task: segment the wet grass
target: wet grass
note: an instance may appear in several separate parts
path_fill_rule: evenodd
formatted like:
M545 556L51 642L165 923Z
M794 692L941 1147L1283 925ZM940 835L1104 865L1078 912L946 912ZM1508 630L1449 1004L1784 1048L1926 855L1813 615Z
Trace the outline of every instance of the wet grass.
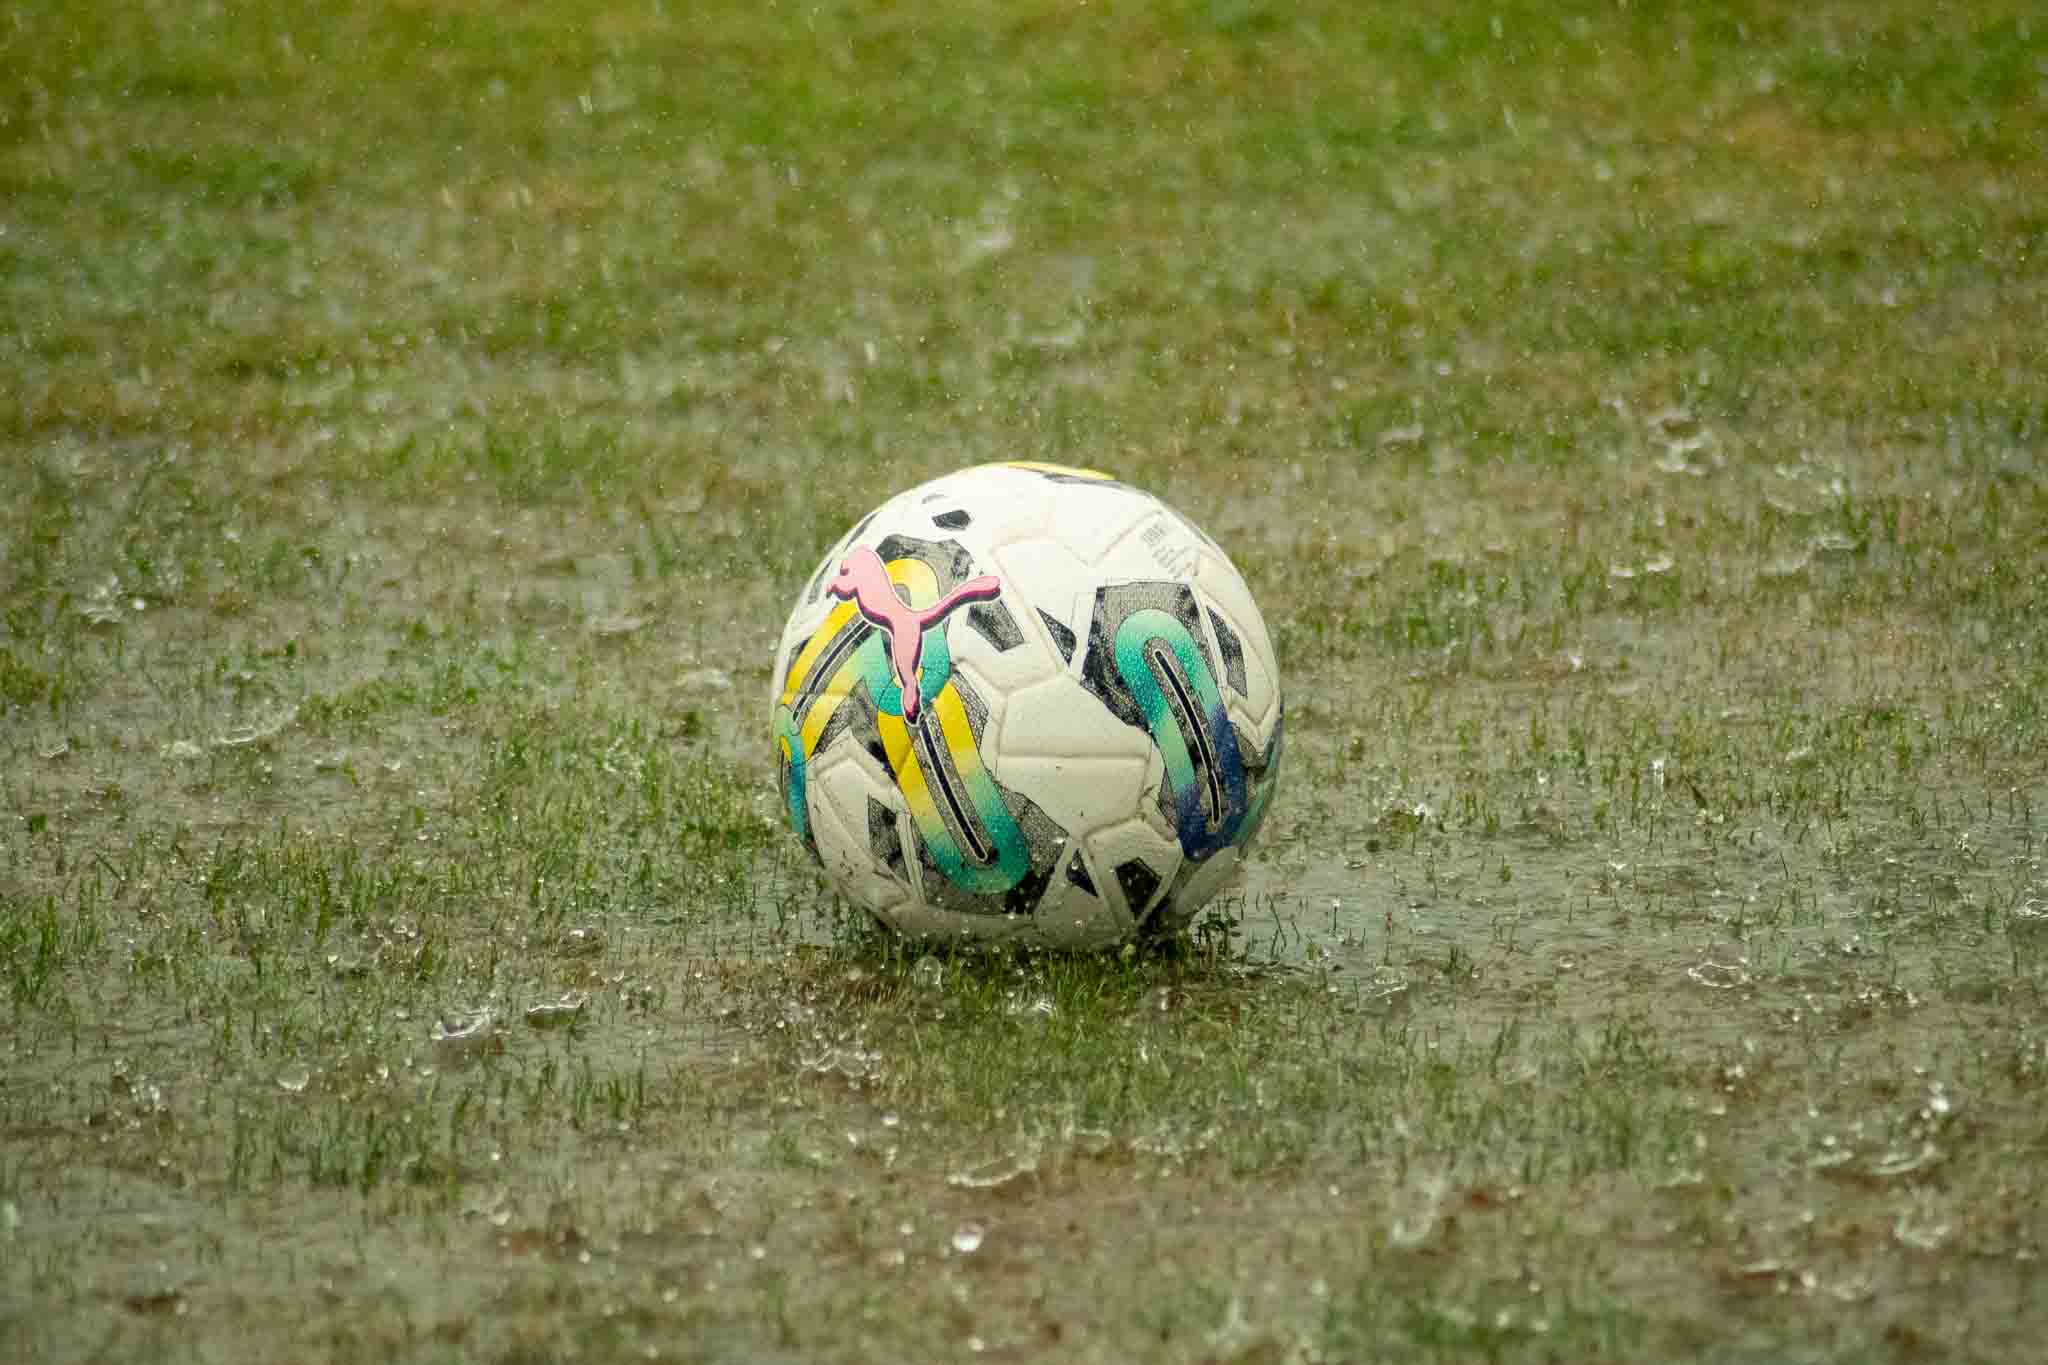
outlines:
M0 223L0 1339L26 1359L331 1356L336 1359L2029 1360L2044 1326L2048 934L2048 481L2043 481L2048 29L2024 4L1972 5L1278 7L839 6L795 17L753 8L18 6L1 20ZM822 546L883 494L957 464L1020 455L1104 465L1166 494L1229 545L1266 609L1289 684L1289 772L1258 861L1183 944L1100 959L922 954L840 912L779 829L758 701L787 598Z

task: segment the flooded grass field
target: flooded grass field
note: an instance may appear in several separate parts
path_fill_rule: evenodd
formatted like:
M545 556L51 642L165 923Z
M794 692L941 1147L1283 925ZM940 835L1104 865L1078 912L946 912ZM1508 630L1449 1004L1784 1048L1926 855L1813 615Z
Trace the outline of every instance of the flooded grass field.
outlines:
M2035 1358L2048 1302L2048 25L2030 4L1873 4L1073 5L0 5L0 900L0 1351L20 1360L2013 1361ZM1290 711L1281 792L1246 873L1179 942L1098 957L937 952L887 937L835 903L779 820L764 700L775 633L819 550L885 495L959 465L1013 456L1094 465L1163 494L1229 548L1273 627Z

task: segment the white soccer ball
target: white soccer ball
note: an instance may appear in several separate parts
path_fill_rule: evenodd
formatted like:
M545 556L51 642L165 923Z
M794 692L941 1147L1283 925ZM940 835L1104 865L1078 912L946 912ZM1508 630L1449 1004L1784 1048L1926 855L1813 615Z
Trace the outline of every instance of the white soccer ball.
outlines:
M1161 501L1099 472L1015 462L963 469L898 495L863 519L827 553L803 589L777 647L770 700L787 819L838 891L907 936L1096 947L1181 928L1225 884L1271 803L1281 753L1283 707L1277 665L1264 623L1242 578L1216 543Z

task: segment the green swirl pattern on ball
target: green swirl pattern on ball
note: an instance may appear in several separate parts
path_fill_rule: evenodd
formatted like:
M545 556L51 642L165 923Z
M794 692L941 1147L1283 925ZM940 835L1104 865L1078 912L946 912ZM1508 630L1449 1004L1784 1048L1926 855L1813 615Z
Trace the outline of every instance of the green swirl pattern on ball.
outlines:
M785 762L784 798L791 826L801 835L809 836L806 770L810 756L802 737L815 707L837 708L857 689L863 690L875 709L877 735L931 861L956 885L977 895L999 895L1019 885L1032 871L1030 843L981 757L960 687L955 683L945 631L935 627L925 633L919 677L920 720L915 731L902 719L903 695L892 668L885 635L871 631L815 694L775 710L774 728ZM964 846L956 827L970 840L985 834L991 846L972 850ZM856 617L838 628L862 629ZM940 761L939 748L951 763Z
M1172 795L1178 839L1186 856L1199 860L1250 835L1252 806L1244 767L1224 703L1206 653L1183 622L1170 612L1152 606L1131 612L1116 628L1113 647L1116 668L1164 760L1165 776ZM1155 666L1148 653L1157 646L1169 651L1178 671ZM1183 678L1188 694L1169 696L1169 689L1180 692ZM1190 732L1183 732L1182 714L1187 716Z

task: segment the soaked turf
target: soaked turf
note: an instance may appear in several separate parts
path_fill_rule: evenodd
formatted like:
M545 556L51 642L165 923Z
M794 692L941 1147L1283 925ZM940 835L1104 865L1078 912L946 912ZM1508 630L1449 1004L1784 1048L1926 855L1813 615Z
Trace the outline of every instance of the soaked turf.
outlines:
M0 17L0 580L0 1342L23 1359L2031 1360L2048 1325L2048 857L2047 26L2028 4L1634 4L1378 8L1256 5L384 6L25 5ZM960 464L1015 455L1092 463L1162 492L1229 546L1267 611L1289 687L1288 768L1256 862L1181 945L1101 959L923 954L842 915L777 823L763 703L772 639L818 549L885 494Z

